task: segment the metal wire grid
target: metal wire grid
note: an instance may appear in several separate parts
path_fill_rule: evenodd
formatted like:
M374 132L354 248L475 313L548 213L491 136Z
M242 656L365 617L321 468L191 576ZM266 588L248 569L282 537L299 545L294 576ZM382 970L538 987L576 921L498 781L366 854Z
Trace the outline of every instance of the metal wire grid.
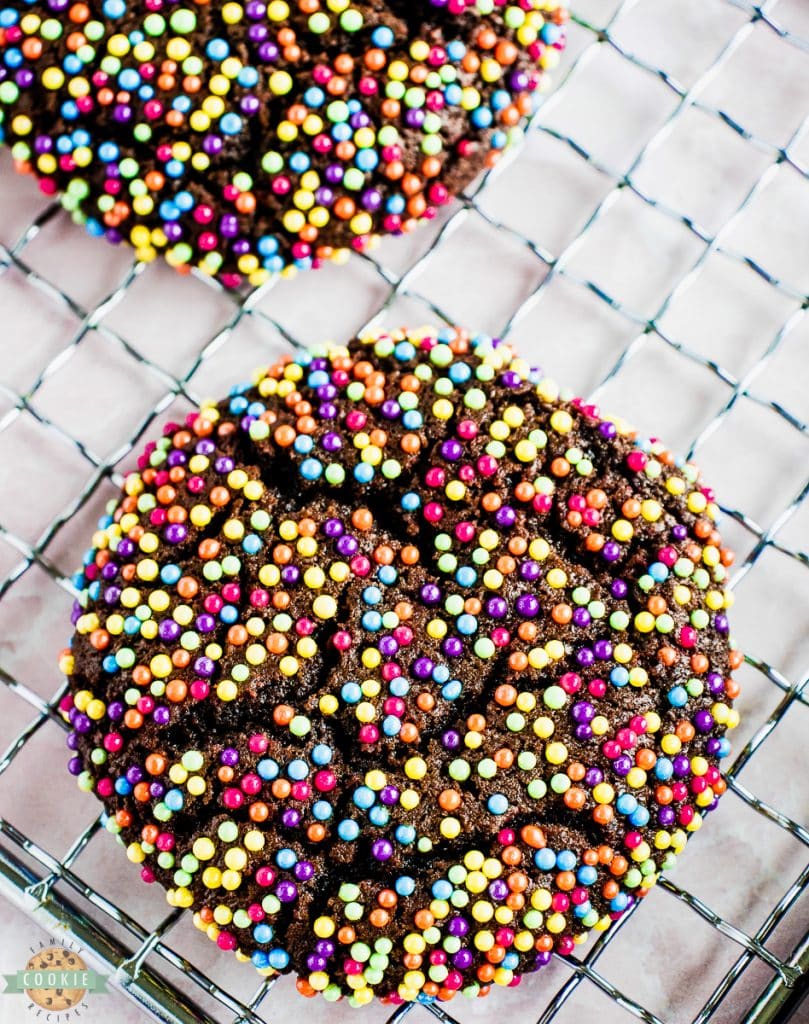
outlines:
M573 15L578 27L589 34L588 41L530 127L565 144L610 182L611 187L574 239L557 256L484 211L479 202L482 193L519 154L511 154L464 196L426 251L401 273L395 273L373 255L360 256L386 286L386 298L366 327L382 319L399 297L415 298L448 324L452 318L415 286L420 273L442 244L473 213L529 251L547 273L503 325L500 336L509 335L535 305L554 277L561 276L588 290L631 324L634 334L596 388L594 398L616 377L651 335L728 386L728 401L691 442L689 458L716 432L742 397L765 407L805 437L809 435L809 425L780 404L756 392L754 382L809 311L809 297L724 241L729 231L782 165L789 165L809 185L809 168L796 157L798 143L809 129L809 115L784 148L772 146L722 110L700 100L700 94L759 24L809 57L809 41L784 28L774 11L776 0L758 4L737 0L723 0L747 16L715 59L690 88L617 42L613 26L640 1L623 0L605 27ZM42 301L67 307L80 321L79 329L23 395L0 385L12 407L0 421L0 433L21 416L31 416L76 449L92 468L90 480L31 545L0 524L0 537L19 552L21 560L0 583L0 599L35 564L68 592L72 586L48 556L48 546L60 529L89 501L105 478L121 483L114 465L130 451L136 439L179 395L197 404L191 378L247 317L279 332L293 347L300 344L285 327L259 306L276 281L245 295L229 295L233 313L224 327L202 344L184 375L174 375L147 358L103 320L122 299L145 267L133 262L116 288L92 308L85 308L26 262L26 247L61 208L52 202L9 249L0 244L0 275L13 266L42 293ZM181 972L216 1002L235 1024L262 1024L275 979L265 980L247 1002L236 998L170 947L167 936L184 912L174 909L151 931L80 879L72 868L101 826L98 818L77 837L60 861L8 821L0 818L0 891L46 925L65 924L102 967L115 973L115 982L155 1018L167 1022L216 1020L151 968L155 957ZM31 403L37 391L93 329L154 373L165 391L134 432L130 441L104 459L42 414ZM765 153L770 161L733 215L714 233L641 188L633 176L641 164L692 107L722 121L750 145ZM545 114L564 92L576 68L593 59L601 48L608 48L639 69L661 80L676 98L675 109L622 174L605 165L572 138L545 125ZM625 191L684 227L703 245L700 255L651 317L644 316L569 268L572 257L593 228ZM665 313L716 252L748 267L767 284L797 304L756 363L740 377L669 335L660 323ZM745 1013L744 1022L770 1024L809 977L809 929L787 959L777 957L764 945L809 885L809 862L751 936L737 928L700 899L664 877L659 886L739 947L739 956L692 1022L708 1023L743 972L756 959L772 971L771 982ZM751 654L745 660L782 694L779 704L738 755L728 772L729 788L751 808L809 849L809 831L788 815L750 792L738 776L796 701L809 707L809 670L795 681ZM598 960L627 923L628 913L578 960L565 961L573 974L551 997L535 1024L549 1024L582 983L594 985L636 1018L652 1024L666 1024L597 971ZM754 538L752 550L735 574L734 587L751 571L767 548L779 551L807 569L809 552L783 543L777 535L809 496L809 478L800 482L792 499L767 530L739 508L723 510ZM0 666L0 681L33 708L37 716L13 741L0 759L0 776L47 721L65 726L53 709L65 687L48 702ZM450 1011L439 1005L405 1004L390 1015L388 1024L429 1013L443 1024L457 1024ZM100 916L96 921L54 887L59 883L88 902ZM136 943L133 954L109 931L112 921ZM221 290L216 283L201 277L210 288Z

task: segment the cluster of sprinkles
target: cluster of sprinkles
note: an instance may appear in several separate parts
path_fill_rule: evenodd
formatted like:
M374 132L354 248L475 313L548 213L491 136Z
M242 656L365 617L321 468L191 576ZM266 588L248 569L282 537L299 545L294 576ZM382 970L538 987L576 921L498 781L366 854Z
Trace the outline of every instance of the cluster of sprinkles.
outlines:
M128 241L145 262L161 255L179 270L198 269L232 287L261 284L272 274L313 266L368 248L383 234L408 232L447 203L453 194L517 138L563 48L566 13L556 0L434 0L390 7L347 0L232 0L216 4L195 0L29 0L3 7L0 0L0 133L20 170L35 174L45 194L61 193L63 205L92 233L113 242Z
M301 993L364 1005L376 997L394 1003L486 995L492 985L510 986L619 918L668 870L727 787L719 768L738 718L733 670L742 658L729 642L727 568L733 561L716 528L717 505L695 468L532 371L506 344L457 329L374 332L350 343L295 354L175 424L147 448L99 526L76 582L73 643L60 660L71 685L59 708L69 724L70 771L105 803L105 826L121 840L146 881L164 884L170 905L189 908L208 938L267 975L294 971Z

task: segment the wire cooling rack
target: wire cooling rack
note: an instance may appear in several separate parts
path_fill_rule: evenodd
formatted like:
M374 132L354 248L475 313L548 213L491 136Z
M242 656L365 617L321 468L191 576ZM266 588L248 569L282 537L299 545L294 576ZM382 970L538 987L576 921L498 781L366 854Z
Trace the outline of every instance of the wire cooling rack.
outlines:
M45 793L29 786L41 737L59 734L53 636L64 633L70 570L131 451L158 416L217 392L285 346L349 335L365 323L453 320L509 336L597 399L621 398L621 411L667 424L683 452L722 467L735 454L762 455L772 475L741 467L742 485L727 487L726 527L742 556L732 585L749 598L737 606L749 652L742 674L754 699L743 701L743 742L728 772L726 830L747 810L745 830L761 836L758 873L711 866L709 857L728 846L719 821L694 843L677 874L726 872L726 889L661 880L657 910L628 915L576 959L554 962L524 996L508 995L511 1018L540 1024L641 1019L656 1024L805 1021L809 1010L797 1008L809 975L809 830L785 785L766 786L771 776L807 775L804 746L809 710L808 594L809 393L809 14L802 0L755 4L739 0L583 0L574 6L570 52L557 87L535 117L524 148L503 160L434 225L338 268L232 296L205 278L181 282L163 267L132 263L129 253L86 241L59 207L11 175L7 155L0 169L0 297L18 332L5 346L0 402L0 626L4 753L0 759L0 891L46 927L67 927L95 962L151 1017L163 1021L261 1023L301 1011L273 979L256 984L248 968L224 974L201 938L183 940L186 916L121 888L89 885L109 854L113 879L127 871L95 818L69 835L60 831L65 820L83 823L98 806L51 781L62 765L47 765ZM485 1020L501 1006L493 995L486 1003L400 1006L387 1020ZM23 825L19 806L30 799L53 833ZM33 643L7 634L32 615ZM689 956L710 961L692 987ZM755 925L739 909L760 897ZM652 951L640 972L631 965L644 945ZM585 133L572 130L582 109L590 110ZM342 1019L340 1007L327 1007L325 1020ZM365 1020L386 1019L378 1007ZM665 173L679 156L680 173Z

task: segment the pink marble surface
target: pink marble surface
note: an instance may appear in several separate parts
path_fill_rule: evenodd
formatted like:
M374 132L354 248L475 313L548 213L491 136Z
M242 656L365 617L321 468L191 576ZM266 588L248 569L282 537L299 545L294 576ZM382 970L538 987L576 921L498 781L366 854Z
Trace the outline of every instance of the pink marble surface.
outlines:
M800 294L809 290L809 132L798 136L789 152L797 167L773 161L809 114L809 56L761 22L746 30L750 5L719 0L629 0L613 28L617 45L666 70L698 100L661 134L632 174L640 192L688 215L720 242L658 318L667 342L614 310L579 282L587 278L642 318L657 314L665 297L700 258L706 246L683 225L622 188L551 135L537 132L488 185L478 201L485 216L525 234L548 255L562 256L566 275L555 275L507 230L496 231L478 212L459 216L409 280L411 295L399 297L381 317L389 325L433 320L427 300L471 327L498 333L521 306L511 337L545 370L683 452L699 437L696 456L726 506L742 510L776 541L737 580L733 627L737 643L789 683L801 683L809 670L809 571L787 552L809 552L809 506L782 516L807 481L809 437L766 406L775 401L800 425L809 421L809 318L799 318ZM274 322L304 342L346 338L378 311L389 291L383 279L363 260L278 284L257 295L251 313L232 326L234 307L227 297L195 279L181 279L161 265L146 267L123 297L116 292L132 266L128 252L93 241L60 213L22 245L24 230L48 204L31 181L13 176L7 152L0 155L0 243L20 259L11 265L0 249L0 290L5 344L0 369L0 564L0 578L14 577L0 604L0 667L44 700L60 687L55 655L66 639L70 596L68 582L113 485L104 481L84 504L78 499L95 476L92 460L132 466L131 438L147 439L154 409L161 420L190 407L173 382L187 375L190 397L215 395L285 349ZM670 1024L689 1024L741 950L668 893L658 889L625 927L597 965L605 980ZM676 93L582 29L572 29L570 56L584 55L568 83L543 109L543 124L573 137L605 167L624 174L678 105ZM807 848L730 793L671 879L747 934L752 935L807 863ZM63 733L50 723L35 734L0 778L0 815L59 857L99 810L66 775ZM796 701L741 774L742 785L804 826L809 825L806 742L809 707ZM74 865L76 874L151 929L168 911L160 891L137 882L137 873L108 836L96 835ZM488 1022L503 1012L519 1024L533 1022L571 969L558 962L517 989L451 1008L461 1022ZM253 971L220 956L186 918L169 931L167 942L236 996L248 999L257 986ZM312 1024L353 1020L381 1024L387 1013L302 1002L285 979L260 1008L267 1021L285 1021L304 1011ZM783 693L759 670L741 669L743 721L733 743L740 750L778 705ZM555 1019L562 1024L627 1024L633 1016L586 981ZM18 910L2 907L0 972L16 971L41 929ZM723 1024L741 1024L754 995L772 975L758 962L744 974L714 1019ZM433 244L443 223L381 247L376 258L399 274ZM37 716L30 702L0 686L0 750ZM809 898L801 899L766 944L773 954L786 957L809 924ZM90 1002L85 1020L134 1022L147 1018L119 993ZM809 8L804 0L765 4L774 22L809 39ZM752 532L730 518L725 530L743 565L757 543ZM620 5L615 0L581 0L576 11L602 25ZM44 547L42 557L61 580L25 558L54 521L70 516ZM745 140L698 104L720 108L756 134L756 144ZM0 997L0 1022L28 1020L21 997ZM745 251L786 287L778 291L733 257ZM765 183L740 215L734 213L761 174ZM575 236L609 194L596 223L578 243ZM200 1003L219 1020L231 1017L204 995ZM182 991L201 996L186 977L168 974ZM602 381L629 345L629 357L616 376ZM725 411L739 379L749 392ZM704 74L738 32L737 42L709 75ZM57 299L56 289L72 298L74 309ZM88 461L68 438L84 444Z

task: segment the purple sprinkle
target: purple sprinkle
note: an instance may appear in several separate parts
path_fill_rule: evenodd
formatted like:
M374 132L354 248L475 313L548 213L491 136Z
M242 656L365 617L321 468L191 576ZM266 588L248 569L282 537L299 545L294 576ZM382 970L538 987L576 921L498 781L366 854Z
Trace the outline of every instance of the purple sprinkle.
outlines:
M342 536L344 532L344 527L342 523L339 519L332 518L326 521L323 528L323 531L325 535L331 538L338 538Z
M276 889L276 897L283 903L290 903L296 900L298 893L297 886L292 882L288 880L282 880L278 885Z
M393 854L393 847L389 840L382 838L375 841L372 845L371 853L374 858L379 861L387 861Z

